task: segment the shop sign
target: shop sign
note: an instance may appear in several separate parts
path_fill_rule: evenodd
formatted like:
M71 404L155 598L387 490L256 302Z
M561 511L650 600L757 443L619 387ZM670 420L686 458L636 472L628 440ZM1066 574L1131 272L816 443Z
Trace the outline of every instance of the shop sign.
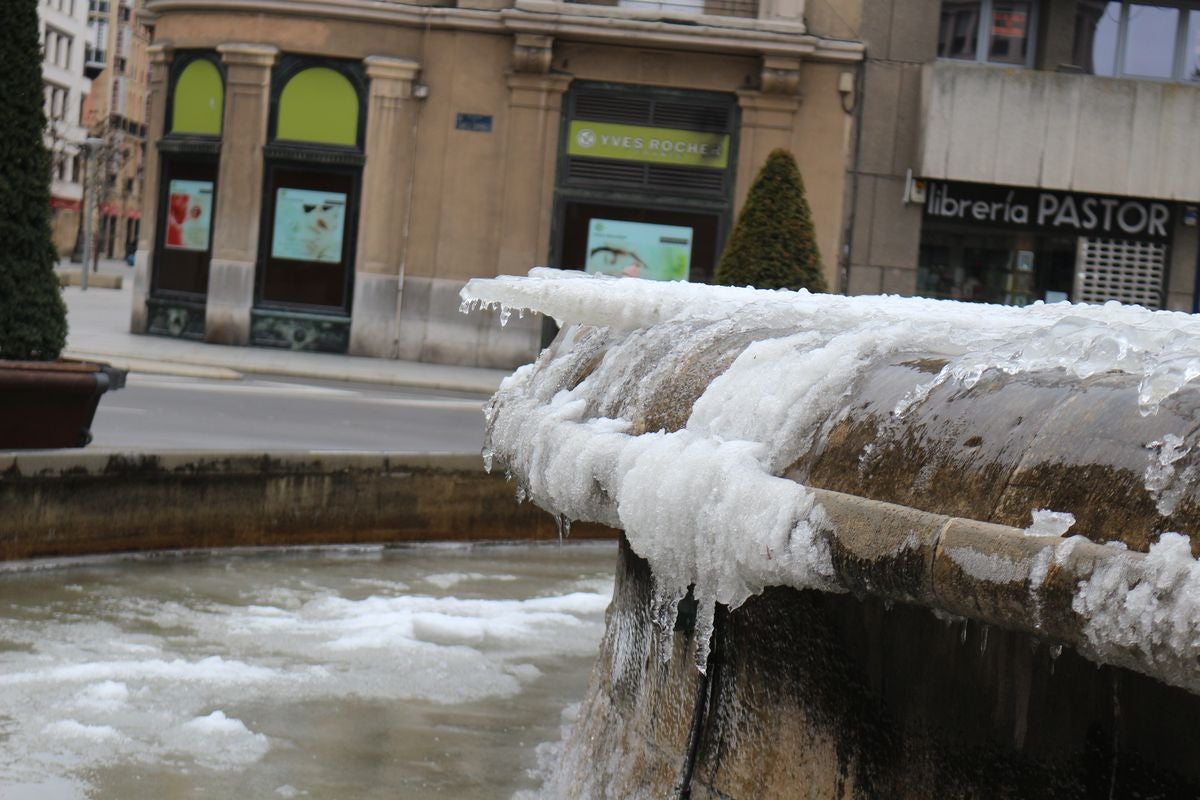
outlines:
M974 226L1039 230L1099 238L1127 238L1161 241L1169 239L1173 224L1171 204L1159 201L979 184L930 181L926 186L925 219L955 221Z
M576 120L570 123L567 150L569 155L675 165L723 169L727 167L730 138L727 134Z

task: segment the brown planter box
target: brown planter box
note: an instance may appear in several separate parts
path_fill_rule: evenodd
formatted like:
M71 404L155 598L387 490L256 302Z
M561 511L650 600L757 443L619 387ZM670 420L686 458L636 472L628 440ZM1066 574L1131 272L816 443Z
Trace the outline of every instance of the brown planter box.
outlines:
M69 448L86 446L91 440L90 428L101 394L124 387L126 372L106 364L60 360L51 362L9 361L0 360L0 450Z

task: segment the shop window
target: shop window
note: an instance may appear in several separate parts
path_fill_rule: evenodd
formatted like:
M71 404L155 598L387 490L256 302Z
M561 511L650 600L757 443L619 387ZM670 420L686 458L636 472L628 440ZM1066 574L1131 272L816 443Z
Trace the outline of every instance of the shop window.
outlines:
M1190 81L1200 80L1197 48L1200 44L1200 11L1184 3L1112 2L1081 0L1076 8L1074 51L1074 64L1087 73L1095 75Z
M917 295L928 297L1021 306L1040 300L1051 302L1070 299L1076 253L1076 238L1025 232L1006 233L957 230L951 227L927 223L923 229L919 255Z
M188 63L178 74L174 84L170 132L174 134L188 134L214 136L221 136L224 95L223 79L217 66L206 58L197 58Z
M1023 66L1032 66L1037 7L1035 0L942 0L937 56L946 59Z
M269 171L266 216L271 224L264 232L270 243L264 255L260 298L267 304L342 311L349 309L353 220L350 215L357 192L357 173L345 170L316 170L278 166Z
M284 56L276 67L272 96L271 139L266 148L266 175L255 303L250 340L256 345L343 352L348 345L349 319L352 302L357 215L363 162L363 98L367 82L358 63Z
M335 70L323 67L315 67L302 70L287 81L279 97L276 140L354 147L358 144L359 98L356 89L346 77Z

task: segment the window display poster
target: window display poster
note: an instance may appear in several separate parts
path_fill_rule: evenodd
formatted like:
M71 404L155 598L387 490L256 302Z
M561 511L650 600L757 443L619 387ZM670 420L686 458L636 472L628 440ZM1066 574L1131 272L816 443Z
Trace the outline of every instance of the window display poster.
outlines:
M689 275L693 233L692 227L674 226L593 218L589 223L585 272L622 276L638 277L655 280L687 280Z
M337 263L341 262L347 197L344 193L309 190L283 187L276 190L275 217L271 254L273 258L315 262Z
M209 242L213 200L213 185L212 181L171 180L168 187L168 204L165 243L165 248L195 251L207 251Z

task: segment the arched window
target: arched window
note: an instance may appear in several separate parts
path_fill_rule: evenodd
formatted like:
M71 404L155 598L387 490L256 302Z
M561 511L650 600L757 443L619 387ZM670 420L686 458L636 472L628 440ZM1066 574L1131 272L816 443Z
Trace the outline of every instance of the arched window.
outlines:
M367 83L360 63L285 53L275 67L272 89L271 134L265 150L265 184L255 302L252 312L251 342L257 345L342 352L348 348L353 287L359 196L364 159L364 99Z
M351 147L358 147L359 129L359 99L357 90L344 75L327 67L311 67L298 72L286 84L280 93L277 119L276 140Z
M197 58L189 63L179 72L174 85L170 132L174 134L185 134L215 136L221 136L224 98L224 85L220 70L213 62L205 58Z

